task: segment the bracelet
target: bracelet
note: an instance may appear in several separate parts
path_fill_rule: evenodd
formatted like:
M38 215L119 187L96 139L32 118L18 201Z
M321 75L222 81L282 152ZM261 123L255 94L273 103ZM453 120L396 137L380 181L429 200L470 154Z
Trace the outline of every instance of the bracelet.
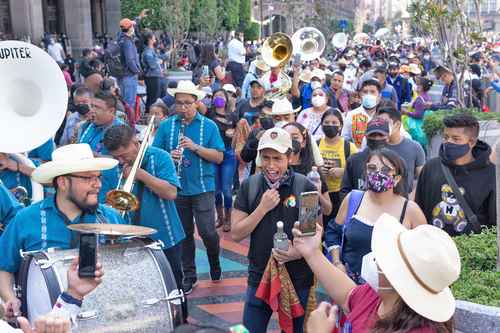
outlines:
M62 300L66 303L75 305L81 307L82 305L82 301L77 299L72 296L67 292L63 292L60 296Z

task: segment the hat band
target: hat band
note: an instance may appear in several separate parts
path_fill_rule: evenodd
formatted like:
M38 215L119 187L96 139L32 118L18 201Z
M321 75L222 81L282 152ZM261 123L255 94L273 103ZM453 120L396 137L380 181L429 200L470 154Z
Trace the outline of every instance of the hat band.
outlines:
M401 243L401 237L402 233L401 232L398 236L397 243L398 245L398 249L402 257L405 264L414 278L422 287L428 291L433 294L438 294L441 292L435 290L427 285L426 283L421 280L412 267L404 250Z

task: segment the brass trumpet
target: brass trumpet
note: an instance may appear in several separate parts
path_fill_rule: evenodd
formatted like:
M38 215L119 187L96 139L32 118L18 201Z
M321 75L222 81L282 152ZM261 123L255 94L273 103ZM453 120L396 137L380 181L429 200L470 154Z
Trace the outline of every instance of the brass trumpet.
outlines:
M138 154L134 162L129 175L122 187L123 171L119 178L118 184L116 189L109 191L106 195L106 204L107 204L123 213L129 211L136 211L139 207L140 203L137 197L131 192L135 183L135 177L138 169L141 165L146 151L150 143L154 127L154 120L155 116L153 115L150 120L146 129L143 141L140 146Z

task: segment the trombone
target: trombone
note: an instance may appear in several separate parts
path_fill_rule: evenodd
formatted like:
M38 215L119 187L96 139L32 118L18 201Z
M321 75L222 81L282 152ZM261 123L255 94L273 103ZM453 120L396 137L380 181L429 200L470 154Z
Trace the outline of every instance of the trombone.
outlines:
M138 209L140 204L139 199L131 192L135 183L135 178L138 168L141 166L146 150L150 144L154 127L154 120L155 116L153 115L150 120L146 129L143 141L140 146L138 154L134 162L129 175L122 187L123 171L120 175L118 182L117 188L108 192L106 195L106 204L122 212L134 211Z

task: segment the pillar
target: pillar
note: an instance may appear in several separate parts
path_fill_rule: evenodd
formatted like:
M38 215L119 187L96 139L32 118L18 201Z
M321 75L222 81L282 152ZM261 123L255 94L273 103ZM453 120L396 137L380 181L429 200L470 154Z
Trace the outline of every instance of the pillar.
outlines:
M92 47L93 41L90 0L64 0L64 12L66 27L66 33L71 46L70 48L73 56L76 57L80 57L83 49Z
M43 36L44 30L44 26L42 4L42 0L10 0L10 8L12 28L13 35L17 38L23 39L29 36L32 42L39 44Z
M116 36L119 31L119 22L121 19L121 11L120 0L105 0L105 12L106 32L110 38L116 39ZM132 19L134 18L129 18Z

